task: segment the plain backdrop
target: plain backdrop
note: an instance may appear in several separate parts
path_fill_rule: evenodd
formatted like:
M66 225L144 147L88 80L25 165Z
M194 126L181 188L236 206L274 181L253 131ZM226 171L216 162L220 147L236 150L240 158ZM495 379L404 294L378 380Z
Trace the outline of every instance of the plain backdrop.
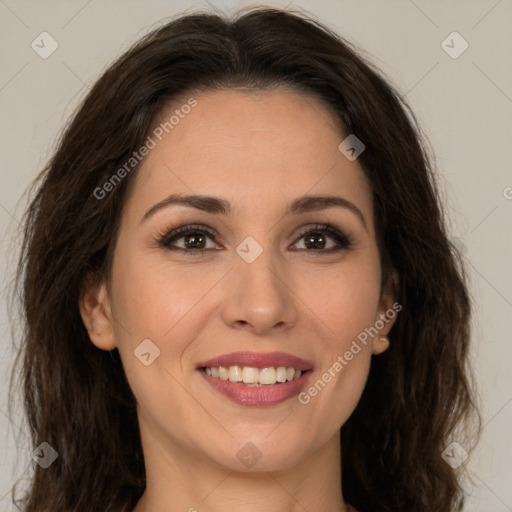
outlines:
M511 242L512 196L511 152L512 118L512 0L433 1L403 0L266 1L269 6L304 8L334 30L369 53L373 61L405 93L435 151L444 199L450 221L450 235L464 252L475 309L473 324L473 357L483 414L482 441L467 464L473 479L466 512L512 512L510 427L512 422L512 342L510 334L512 314L512 246ZM121 1L117 0L43 1L0 0L0 69L1 147L0 212L2 284L0 355L0 510L12 511L8 494L15 479L26 477L32 461L21 408L9 415L7 408L7 380L14 356L4 293L11 279L19 240L14 237L26 202L21 195L46 162L67 119L102 71L134 41L165 20L185 11L218 8L229 14L238 7L259 4L231 1ZM47 50L53 44L43 32L47 32L59 47L48 58L43 58L30 46L45 36Z

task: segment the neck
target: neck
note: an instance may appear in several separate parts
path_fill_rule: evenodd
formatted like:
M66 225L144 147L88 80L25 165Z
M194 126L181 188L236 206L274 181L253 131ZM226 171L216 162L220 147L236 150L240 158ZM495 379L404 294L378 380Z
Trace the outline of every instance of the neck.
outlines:
M141 434L146 468L146 490L133 512L218 512L229 510L240 512L303 512L309 510L328 512L350 512L350 508L344 501L341 491L340 444L338 432L319 449L306 455L291 468L283 464L281 469L269 471L236 471L226 467L171 440L162 433L158 434L140 417Z

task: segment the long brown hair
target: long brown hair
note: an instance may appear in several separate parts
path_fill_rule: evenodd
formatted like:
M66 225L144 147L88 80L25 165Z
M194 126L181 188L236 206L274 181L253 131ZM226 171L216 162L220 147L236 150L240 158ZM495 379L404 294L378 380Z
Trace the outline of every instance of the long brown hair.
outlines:
M448 512L462 509L463 495L458 473L441 456L449 441L458 441L468 452L470 448L462 436L472 416L478 420L468 363L470 303L461 256L449 239L427 143L405 99L356 47L305 14L259 7L229 19L215 14L195 13L172 20L141 39L101 76L70 121L51 160L32 185L37 188L26 214L14 295L25 326L11 384L21 379L26 414L34 448L46 441L58 452L58 460L45 469L35 463L29 489L16 503L26 512L131 511L145 489L145 471L134 398L124 374L118 351L104 352L91 344L77 305L85 279L108 277L122 209L138 165L100 199L95 192L141 147L166 105L176 97L198 90L232 87L259 89L286 84L323 100L346 134L355 134L366 146L358 160L371 184L384 280L394 268L399 276L396 298L403 308L390 335L391 349L373 360L368 381L356 410L341 429L343 492L345 499L361 511Z

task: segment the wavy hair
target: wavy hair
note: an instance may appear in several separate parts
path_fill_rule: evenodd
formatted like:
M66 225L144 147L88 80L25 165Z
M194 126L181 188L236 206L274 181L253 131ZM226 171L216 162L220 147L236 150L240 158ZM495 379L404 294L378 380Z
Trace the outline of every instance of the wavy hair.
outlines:
M64 130L51 159L32 184L35 191L25 215L13 296L24 327L11 379L11 398L19 378L33 448L47 441L60 455L46 470L34 463L29 487L18 500L13 486L12 499L23 512L131 511L145 490L145 469L134 398L123 371L117 348L107 353L91 344L78 309L79 298L86 279L108 278L122 210L138 166L101 201L93 193L141 147L167 105L190 92L225 88L260 89L287 85L324 102L340 125L340 134L355 134L367 146L358 159L372 188L383 280L394 270L399 277L395 296L403 308L389 336L391 348L372 361L368 382L355 411L340 430L343 497L361 512L445 512L462 510L464 499L460 470L453 469L441 456L449 441L456 439L469 451L463 436L478 416L469 357L469 326L471 306L462 258L449 237L434 168L434 157L405 98L357 47L306 14L263 7L240 12L233 18L201 11L175 18L140 39L103 73L91 89Z

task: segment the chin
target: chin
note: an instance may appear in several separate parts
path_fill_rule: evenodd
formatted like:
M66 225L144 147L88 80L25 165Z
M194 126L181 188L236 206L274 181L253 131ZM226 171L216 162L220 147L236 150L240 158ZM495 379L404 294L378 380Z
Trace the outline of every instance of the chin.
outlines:
M301 450L300 443L276 444L275 440L269 439L268 432L259 436L253 436L248 439L233 438L221 453L217 450L209 455L219 464L230 471L245 472L250 473L286 470L295 467L305 455Z

